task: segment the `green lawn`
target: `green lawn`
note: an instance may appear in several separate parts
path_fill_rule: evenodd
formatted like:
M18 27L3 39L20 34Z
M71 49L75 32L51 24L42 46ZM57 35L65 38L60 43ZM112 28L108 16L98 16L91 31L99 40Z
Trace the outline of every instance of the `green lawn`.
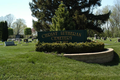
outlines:
M113 60L109 63L103 64L97 64L87 63L70 59L68 58L62 57L55 55L51 54L47 54L43 52L36 52L35 49L35 43L28 43L28 45L25 45L17 44L17 46L8 46L0 45L0 80L119 80L120 78L120 66L119 62L120 50L120 43L114 41L117 41L117 37L116 39L112 39L112 41L106 40L107 41L102 40L106 45L104 46L107 48L113 48L115 52L115 56ZM0 44L3 44L1 41ZM99 41L101 41L100 40L96 40Z

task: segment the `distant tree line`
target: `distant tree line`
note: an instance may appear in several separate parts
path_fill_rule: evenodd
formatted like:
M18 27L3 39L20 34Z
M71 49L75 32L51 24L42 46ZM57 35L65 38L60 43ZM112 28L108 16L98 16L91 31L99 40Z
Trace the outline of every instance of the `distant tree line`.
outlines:
M2 21L6 21L8 26L8 28L14 29L13 30L13 34L16 35L24 34L24 29L28 26L25 24L25 20L23 19L15 19L14 15L10 14L6 15L5 17L1 16L3 17L0 17L0 23Z
M101 9L99 9L96 11L96 15L108 13L109 11L110 10L111 10L111 14L110 17L106 23L107 24L105 24L101 26L103 29L103 33L101 34L102 36L113 37L120 37L120 3L119 5L120 1L120 0L113 0L115 1L114 5L111 6L109 5L106 6Z
M4 41L8 41L7 40L10 35L13 35L13 29L12 28L8 28L8 26L7 21L1 21L0 24L0 40L4 42ZM31 28L25 28L24 31L24 35L31 35L32 33L32 32Z

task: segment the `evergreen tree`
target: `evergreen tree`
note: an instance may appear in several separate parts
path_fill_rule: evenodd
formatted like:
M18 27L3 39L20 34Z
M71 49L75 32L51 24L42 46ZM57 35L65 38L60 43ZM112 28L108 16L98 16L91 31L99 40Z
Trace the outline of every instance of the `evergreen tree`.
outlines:
M27 35L31 35L32 33L31 28L25 28L24 30L24 34ZM28 38L28 37L27 36L27 38Z
M55 31L68 30L74 30L75 29L75 25L72 19L72 17L69 17L69 11L67 11L67 9L65 5L64 5L62 1L61 0L61 4L60 4L58 9L57 9L53 18L52 19L52 24L50 28L51 31Z
M37 31L41 31L39 30L45 31L49 31L50 28L48 24L46 23L45 25L45 22L40 22L42 21L38 22L40 21L34 21L33 19L33 28Z
M86 29L87 21L87 19L85 15L84 14L80 15L79 15L78 11L75 11L75 13L73 17L73 18L75 21L76 25L76 29L80 30L81 29Z
M2 30L1 21L0 24L0 40L2 40Z
M13 29L12 28L8 28L8 36L13 35Z
M0 27L2 27L2 32L1 30L2 34L2 41L7 41L8 37L8 28L6 20L5 22L0 22Z
M63 0L64 1L63 2L66 6L70 14L70 15L68 16L73 17L76 11L78 11L78 15L77 13L78 17L80 14L80 16L84 14L84 17L88 18L87 19L85 27L87 29L91 29L96 30L100 32L102 32L102 30L100 26L105 23L108 19L110 14L110 12L106 13L107 14L94 15L93 12L94 8L99 7L97 6L101 6L101 0ZM55 10L57 9L59 5L61 0L31 0L33 1L29 3L32 13L32 16L37 18L39 23L43 24L43 27L47 24L52 22L52 18L55 14ZM77 30L81 29L78 23L76 21L77 21L75 18L74 22L75 21L75 27L76 25L75 29Z

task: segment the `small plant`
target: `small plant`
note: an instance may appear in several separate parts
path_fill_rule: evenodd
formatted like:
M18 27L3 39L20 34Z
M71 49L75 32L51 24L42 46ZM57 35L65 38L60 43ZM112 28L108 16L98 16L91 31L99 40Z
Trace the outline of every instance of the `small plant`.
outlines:
M63 57L64 53L61 53L61 57Z

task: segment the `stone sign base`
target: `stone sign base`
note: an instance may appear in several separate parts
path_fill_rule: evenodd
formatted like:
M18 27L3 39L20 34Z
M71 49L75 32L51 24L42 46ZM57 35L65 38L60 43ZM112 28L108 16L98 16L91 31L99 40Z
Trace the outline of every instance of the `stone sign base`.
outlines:
M107 50L99 52L87 53L78 53L74 54L76 53L72 54L64 54L63 56L73 59L80 61L86 62L89 63L104 63L112 61L114 54L113 50L114 51L112 48L108 48Z

